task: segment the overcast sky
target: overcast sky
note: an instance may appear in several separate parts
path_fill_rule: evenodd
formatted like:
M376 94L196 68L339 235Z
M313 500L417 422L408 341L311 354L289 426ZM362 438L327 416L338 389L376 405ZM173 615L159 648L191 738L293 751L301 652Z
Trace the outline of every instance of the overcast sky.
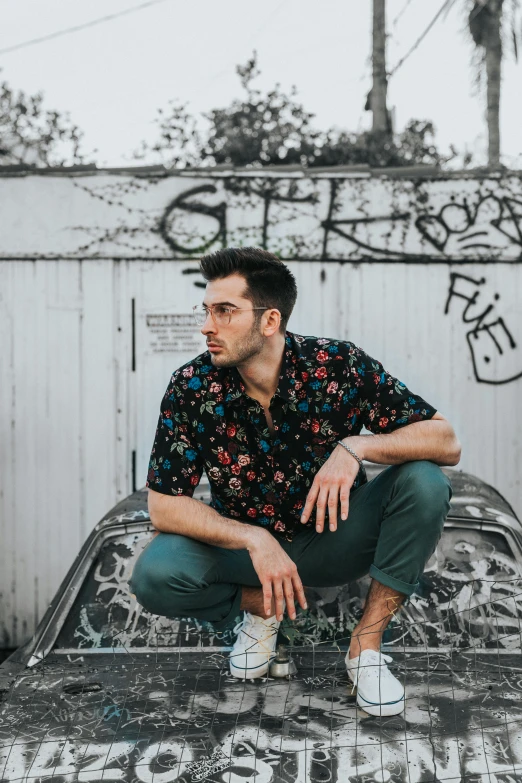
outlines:
M261 75L255 83L261 89L270 89L277 81L287 91L295 84L304 107L315 114L315 126L325 129L334 126L355 130L367 128L371 115L363 109L370 82L371 0L169 0L93 27L0 56L0 78L27 92L45 91L46 107L66 111L84 132L85 151L97 148L98 165L127 165L141 140L154 140L156 111L171 99L187 100L194 114L225 106L242 93L234 66L245 62L257 48ZM439 146L446 150L450 143L477 152L477 163L484 163L486 146L485 98L473 88L472 47L466 33L465 0L456 0L448 14L442 16L420 46L390 80L389 105L394 108L398 131L412 118L429 118L435 122ZM0 49L138 5L141 0L67 0L2 0ZM403 56L440 8L443 0L388 0L388 70ZM510 56L505 60L501 113L501 144L505 164L522 166L520 89L522 69Z

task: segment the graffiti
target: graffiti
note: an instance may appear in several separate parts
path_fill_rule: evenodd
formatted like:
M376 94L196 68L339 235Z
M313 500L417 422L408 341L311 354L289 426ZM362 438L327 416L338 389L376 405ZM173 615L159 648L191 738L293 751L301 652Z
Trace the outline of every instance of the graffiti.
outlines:
M150 614L139 605L134 596L130 594L128 584L134 565L140 554L150 540L153 529L149 531L119 536L105 543L97 560L92 566L57 641L58 647L72 647L80 649L92 649L116 645L127 648L138 647L176 646L182 639L187 645L192 638L196 645L204 626L192 620L188 622ZM136 511L108 519L113 523L125 521L129 522L132 515L136 520L149 519L146 512ZM209 644L224 644L228 637L209 631Z
M516 649L520 642L520 622L522 618L522 571L505 538L499 533L448 527L425 568L420 589L391 621L385 636L386 644L401 649L410 645L435 648L448 645L453 649L467 649L479 643L486 648ZM222 647L233 643L231 632L217 632L208 624L189 618L170 618L149 614L130 593L128 584L135 562L153 534L153 530L119 535L108 541L87 576L57 641L58 648L83 650L119 646L130 650L145 647L154 649L201 645ZM285 618L280 632L295 646L310 646L332 642L346 643L362 612L363 603L369 584L369 576L356 581L330 588L307 588L308 610L299 612L295 622Z
M300 680L239 682L219 669L191 668L190 657L181 660L175 669L164 664L163 688L158 691L158 670L147 666L102 668L104 699L126 705L117 724L118 739L113 738L115 729L100 719L86 721L73 698L62 699L61 679L69 680L82 674L58 675L51 666L43 677L21 677L3 724L0 752L0 779L6 782L52 779L68 781L130 781L187 783L209 778L224 783L259 782L270 783L330 783L358 782L423 783L428 780L491 781L509 783L522 773L522 744L517 741L522 723L522 671L499 666L500 681L479 675L476 661L470 658L463 670L445 671L435 662L429 671L420 671L418 665L408 670L406 713L381 721L366 715L357 707L339 657L336 661L337 676L319 688ZM19 723L25 704L30 705L32 725L26 720L21 732ZM99 697L90 693L83 701Z
M227 246L227 237L231 235L227 228L227 216L235 225L231 199L237 199L243 209L248 203L253 207L262 205L260 233L256 243L266 249L269 245L269 230L272 224L276 226L282 216L272 217L271 212L271 204L292 204L315 203L314 193L299 195L296 183L290 180L285 189L285 183L280 180L245 179L234 178L223 181L222 200L215 204L206 203L202 200L196 200L192 197L202 194L216 195L219 189L214 185L203 185L188 189L174 199L167 207L159 223L159 234L174 252L188 255L207 251L213 246ZM182 245L175 237L184 231L179 224L182 211L200 216L194 227L193 241L200 244L190 246L186 237ZM216 222L214 234L205 234L205 218L213 218ZM206 237L201 243L201 236Z
M227 246L226 212L227 206L223 200L216 205L211 205L201 201L189 200L194 196L205 193L216 194L218 190L212 183L191 188L178 195L167 207L159 222L159 232L164 241L175 253L179 252L183 254L202 253L215 243L219 241L223 247ZM187 247L188 242L185 240L184 244L180 244L176 239L176 210L180 210L200 216L208 217L215 219L217 223L216 232L197 246ZM203 221L200 217L199 224ZM196 242L198 234L196 230Z
M127 522L133 522L142 520L147 521L150 519L149 512L145 509L138 509L134 511L130 511L114 516L104 518L104 526L115 525Z
M461 312L462 323L473 326L465 333L470 352L475 379L481 383L499 385L508 383L522 377L522 359L515 352L518 346L513 336L502 317L496 315L495 309L500 298L498 292L492 295L492 301L485 305L479 302L486 281L485 277L476 278L453 272L450 275L450 283L444 313L448 314L452 300L462 300L466 303Z
M247 199L253 196L259 198L262 202L262 216L261 247L268 249L272 242L272 236L268 234L270 229L274 228L274 237L277 237L277 230L284 214L280 207L285 204L291 206L300 205L299 209L291 211L287 218L289 222L293 222L291 212L294 218L302 217L303 205L315 206L319 201L318 195L313 188L306 188L304 193L300 192L304 189L296 180L290 180L286 182L276 179L259 179L250 181L237 177L224 184L227 190L237 196ZM306 253L306 242L299 239L298 235L294 230L293 235L294 246L299 253ZM272 204L278 205L280 209L275 217L271 213Z
M436 202L426 211L425 204L430 196L418 197L405 186L393 206L384 186L374 200L352 181L330 178L327 195L324 182L298 182L294 180L234 177L222 181L221 198L215 205L192 197L205 194L218 195L217 185L202 185L186 190L169 204L160 222L159 233L174 252L189 255L225 245L231 234L226 225L234 225L234 234L243 244L248 241L292 258L327 260L345 259L422 261L449 259L476 260L478 256L492 260L507 251L511 260L520 260L522 244L522 201L509 195L484 195L479 191L472 200L465 197L459 202L454 194L448 193L449 200L436 211ZM193 244L179 219L181 210L203 216L192 236ZM257 217L257 225L241 225L246 202ZM271 203L290 206L290 212L269 213ZM213 233L205 232L205 219L210 217L217 221ZM185 234L187 238L181 243L176 237ZM322 220L320 213L326 206L326 217ZM287 234L281 248L282 230Z
M170 175L154 170L137 174L70 176L52 182L59 203L70 203L67 212L56 210L54 231L39 239L39 255L60 257L178 259L192 258L227 245L254 245L263 247L288 260L349 261L376 261L416 263L467 261L487 263L497 261L520 262L522 258L522 186L520 174L508 173L499 178L448 176L444 178L378 176L375 172L334 170L305 172L186 172ZM33 178L27 178L27 215L37 216L43 200ZM11 237L4 231L2 255L25 256L16 239L25 232L22 224Z
M228 638L192 620L154 617L137 605L127 586L134 563L154 533L140 528L147 512L136 509L110 518L114 524L134 522L138 530L116 531L104 544L79 590L52 652L33 668L20 671L2 708L0 719L0 780L4 783L57 779L62 782L183 783L208 780L224 783L418 783L435 780L481 783L515 783L522 777L522 668L520 664L520 634L522 615L522 570L504 534L488 530L448 527L426 567L421 588L392 620L385 643L393 658L392 671L406 684L405 712L385 719L371 717L358 707L344 663L349 631L360 615L368 584L367 578L338 587L308 589L310 611L281 627L292 641L297 673L293 678L238 681L228 673ZM463 501L475 511L482 508L479 497L463 496ZM505 514L484 500L491 514L500 524ZM117 656L106 650L121 644L128 652Z
M416 218L415 224L421 235L441 253L454 257L469 256L474 260L478 253L495 251L504 242L512 243L522 248L522 201L507 196L499 197L490 195L479 198L475 206L471 207L465 198L460 204L455 199L442 207L436 215L425 213Z
M186 772L190 774L192 781L200 781L221 770L231 766L230 759L223 753L218 746L213 751L210 757L189 763L186 768Z
M375 228L399 225L399 221L407 221L412 217L410 212L400 213L393 211L391 213L340 218L335 216L342 211L342 201L338 196L341 183L337 180L332 180L330 184L330 195L327 218L320 223L324 231L322 254L322 260L326 260L329 255L329 236L333 232L347 241L347 247L354 246L367 258L368 251L390 258L399 256L397 249L381 244L374 245L368 234ZM363 239L357 229L366 228L366 233Z

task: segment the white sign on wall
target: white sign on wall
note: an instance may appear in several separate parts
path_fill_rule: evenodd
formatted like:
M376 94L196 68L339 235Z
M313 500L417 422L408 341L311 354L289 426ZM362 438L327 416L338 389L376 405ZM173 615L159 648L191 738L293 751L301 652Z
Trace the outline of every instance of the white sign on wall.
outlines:
M201 352L201 336L195 324L192 314L188 313L168 313L164 314L146 314L145 318L147 330L147 352L154 354L170 354L189 353L195 356Z

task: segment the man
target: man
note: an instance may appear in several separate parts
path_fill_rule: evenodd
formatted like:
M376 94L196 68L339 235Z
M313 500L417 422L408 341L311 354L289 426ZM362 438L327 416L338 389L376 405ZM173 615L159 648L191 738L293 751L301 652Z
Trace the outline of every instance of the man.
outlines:
M203 305L194 309L209 350L175 371L163 400L148 473L150 518L158 532L138 559L131 579L131 591L148 611L171 617L188 616L211 622L217 630L227 628L243 609L244 617L234 628L238 635L230 656L230 671L235 677L264 677L275 651L277 633L285 607L291 620L296 618L296 603L307 608L303 586L335 586L369 573L372 581L361 620L353 632L346 660L348 675L357 687L357 703L372 715L390 715L403 711L404 689L385 664L392 659L380 653L381 633L406 597L412 594L441 534L451 498L450 482L437 465L456 465L460 458L460 445L448 420L351 342L296 335L285 330L298 293L292 272L275 256L258 248L230 248L202 257L200 267L207 284ZM191 497L205 469L212 489L211 508ZM391 465L368 483L362 460ZM360 436L363 424L373 435Z

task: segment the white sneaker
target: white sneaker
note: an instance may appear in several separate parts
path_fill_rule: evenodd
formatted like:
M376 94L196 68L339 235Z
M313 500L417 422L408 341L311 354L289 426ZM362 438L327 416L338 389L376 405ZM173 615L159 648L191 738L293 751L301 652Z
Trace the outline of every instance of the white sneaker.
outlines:
M243 679L253 678L266 676L271 661L275 656L277 636L280 624L275 615L267 619L245 612L243 620L235 626L234 633L238 634L229 657L231 675Z
M370 715L387 716L398 714L403 711L405 694L403 686L389 670L386 664L393 660L391 656L372 650L363 650L358 657L349 659L348 654L345 658L348 675L353 683L352 693L357 685L357 704Z

